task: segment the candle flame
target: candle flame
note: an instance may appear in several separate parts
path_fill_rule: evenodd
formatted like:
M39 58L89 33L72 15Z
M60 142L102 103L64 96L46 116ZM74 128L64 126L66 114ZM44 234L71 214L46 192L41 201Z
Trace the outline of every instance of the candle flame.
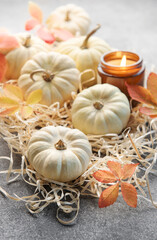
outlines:
M126 66L126 58L125 54L122 58L120 65L121 66Z

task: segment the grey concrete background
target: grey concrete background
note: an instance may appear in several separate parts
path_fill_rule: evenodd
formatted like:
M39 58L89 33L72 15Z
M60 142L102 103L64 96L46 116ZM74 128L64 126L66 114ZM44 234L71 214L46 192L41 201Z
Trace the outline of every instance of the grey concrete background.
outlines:
M0 240L8 239L13 240L22 239L20 240L38 239L71 240L75 239L80 240L103 240L107 239L114 240L157 240L157 210L149 203L142 199L139 199L137 209L133 209L126 205L120 196L117 202L113 205L105 209L99 209L97 204L98 200L90 198L81 198L81 208L75 225L69 227L61 225L56 219L56 205L49 205L44 211L39 214L32 216L25 207L23 202L15 202L6 198L0 194ZM71 2L81 6L88 12L92 19L91 29L99 22L103 27L96 34L105 40L114 48L122 50L133 50L140 54L143 58L148 70L153 64L157 66L157 0L98 0L94 1L86 0L71 0ZM24 30L24 23L29 17L27 0L0 0L0 27L6 27L12 32L20 32ZM4 187L10 194L15 193L20 196L32 194L32 189L21 180L9 185L6 184L6 175L0 175L0 186ZM54 9L59 6L70 2L66 0L37 0L34 2L38 3L43 10L45 18ZM0 141L0 156L9 155L9 151L2 138ZM157 183L156 178L152 176L151 181L152 192L154 199L157 199ZM7 169L9 163L1 161L0 170ZM20 167L20 159L16 156L15 167Z

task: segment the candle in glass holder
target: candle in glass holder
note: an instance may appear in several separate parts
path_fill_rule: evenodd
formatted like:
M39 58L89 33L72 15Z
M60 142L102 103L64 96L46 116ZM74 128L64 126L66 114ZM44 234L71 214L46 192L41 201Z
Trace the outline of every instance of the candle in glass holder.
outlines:
M123 51L116 51L112 52L109 52L105 54L101 57L101 61L98 67L98 72L101 77L102 81L102 83L108 83L118 87L122 92L129 96L125 83L126 81L128 84L137 85L135 84L142 85L143 85L144 78L145 68L143 64L143 60L136 54L131 52Z

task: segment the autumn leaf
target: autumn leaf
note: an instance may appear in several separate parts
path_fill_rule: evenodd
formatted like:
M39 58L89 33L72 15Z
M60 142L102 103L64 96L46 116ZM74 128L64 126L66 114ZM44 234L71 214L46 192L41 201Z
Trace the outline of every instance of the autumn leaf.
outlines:
M99 200L99 208L101 208L109 206L113 204L117 199L119 191L119 183L118 183L114 184L114 185L107 188L101 193Z
M15 106L18 106L20 104L18 102L13 99L12 99L8 97L2 96L4 97L0 97L0 107L7 108Z
M6 54L10 51L19 47L19 44L16 38L15 37L10 35L6 33L0 33L0 53L5 54Z
M148 77L147 82L147 87L148 89L156 100L157 98L157 74L152 72L151 72Z
M36 4L34 2L30 1L28 5L28 7L30 15L40 23L42 23L43 17L42 11L40 7Z
M35 29L33 28L40 24L40 23L37 19L33 18L32 18L28 20L27 20L25 24L25 30L27 31L31 31L29 30Z
M117 178L121 179L123 175L122 168L121 169L121 164L117 162L113 161L108 161L107 164L108 167Z
M117 179L112 172L103 170L99 170L97 171L93 174L94 178L100 182L105 183L112 183L116 181Z
M26 102L29 106L29 103L31 105L36 104L40 102L42 98L42 90L40 89L36 89L38 90L35 90L28 95Z
M33 109L30 105L36 104L37 103L41 100L42 96L42 90L40 89L34 91L30 93L26 99L24 99L22 89L17 86L10 84L5 84L3 90L2 94L0 96L0 106L1 110L0 112L0 116L9 116L13 114L18 111L22 118L27 118L33 113Z
M74 35L69 31L65 29L51 29L51 32L54 36L57 41L67 41L69 39L74 37Z
M135 188L132 184L124 182L122 182L121 185L121 190L124 201L130 206L134 208L138 207L137 206L137 192Z
M7 63L6 59L4 55L0 53L0 82L2 82L4 78L7 68Z
M99 199L99 207L101 208L106 207L114 203L116 200L118 196L119 190L119 184L121 184L122 194L125 201L128 205L132 207L136 207L137 203L137 193L135 188L132 184L121 181L131 177L135 171L135 170L139 163L135 164L125 164L123 168L120 163L113 161L108 161L107 164L108 168L112 171L100 170L96 171L93 175L93 176L97 181L108 184L117 181L117 183L105 189L102 193Z
M127 84L126 83L128 92L132 99L136 100L137 101L145 104L152 105L157 107L157 101L153 96L149 90L141 86L135 85L131 85Z
M10 84L4 84L3 91L6 97L13 99L16 101L23 100L23 94L22 89L17 86Z
M138 164L125 164L123 168L123 174L122 178L123 180L131 177L135 171L136 167L140 164L136 163Z
M147 82L147 89L141 86L135 85L130 85L126 83L127 89L129 94L131 98L137 101L145 104L149 106L143 107L142 107L138 110L142 113L146 115L148 115L152 118L157 117L157 74L152 72L151 72L148 77Z
M42 26L37 30L37 33L38 37L39 37L44 41L49 44L52 44L55 40L54 36L52 34L49 30Z
M42 23L43 19L43 14L41 9L38 5L33 2L29 2L29 7L28 5L30 16L31 14L31 19L27 20L25 24L25 30L29 31L33 29L37 26L38 26L38 28L36 32L37 36L47 43L50 44L52 44L55 40L60 41L65 41L75 36L69 31L65 29L51 29L51 32L47 27L47 26ZM60 16L56 15L54 19L55 23L57 20L57 22L62 21L62 18ZM46 21L49 22L49 20Z
M19 44L17 40L14 36L9 35L7 32L1 31L0 34L0 82L2 82L5 76L5 74L7 70L7 63L6 59L4 55L11 51L12 50L13 50L19 47Z
M157 108L153 109L154 108L142 107L140 108L140 112L146 115L148 115L152 118L156 118L157 116Z
M33 29L37 26L39 25L39 27L42 23L43 17L42 11L38 5L33 2L30 1L28 5L28 9L31 16L31 19L27 20L25 24L25 30L28 31L32 30Z
M0 116L3 117L4 116L8 116L12 115L19 110L19 106L12 106L14 107L10 107L6 109L5 110L0 112Z
M21 117L25 119L26 119L30 116L32 115L33 111L32 107L28 106L22 106L21 109L20 114L21 112Z

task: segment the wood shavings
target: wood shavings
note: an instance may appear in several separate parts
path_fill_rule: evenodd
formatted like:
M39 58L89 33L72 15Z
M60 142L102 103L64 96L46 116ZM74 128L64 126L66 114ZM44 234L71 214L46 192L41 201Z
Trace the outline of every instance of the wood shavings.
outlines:
M57 214L56 216L59 222L63 224L72 224L78 215L80 204L80 196L83 195L95 197L99 197L103 189L107 187L105 184L101 184L94 179L93 174L96 171L100 169L107 169L106 161L117 161L123 164L134 162L140 162L139 166L129 181L140 191L142 195L146 198L146 194L143 188L147 184L151 201L156 206L152 199L150 191L148 176L152 169L152 161L156 155L157 127L157 120L151 119L139 113L139 106L133 108L127 128L119 135L115 134L97 135L89 135L87 136L92 146L93 154L88 169L84 174L74 181L66 183L62 183L50 180L43 177L34 170L30 165L27 158L27 147L30 138L34 132L43 127L50 125L57 126L59 125L73 128L71 120L71 108L73 100L72 100L65 103L61 109L58 103L56 103L48 107L40 104L33 105L34 114L26 120L25 120L20 117L18 113L9 117L4 117L0 119L0 134L7 143L11 152L11 158L7 157L10 162L9 169L6 171L0 171L1 174L8 173L8 181L15 181L20 175L26 183L34 187L34 193L30 196L18 197L16 194L14 197L9 195L4 189L0 188L2 194L11 199L25 202L27 209L32 213L38 213L40 212L51 203L56 203L58 206ZM12 153L14 152L21 155L21 169L13 169L13 161ZM61 213L68 214L74 213L71 220L64 220L60 217ZM17 174L13 179L9 179L11 173ZM1 157L1 159L6 158L6 157Z

